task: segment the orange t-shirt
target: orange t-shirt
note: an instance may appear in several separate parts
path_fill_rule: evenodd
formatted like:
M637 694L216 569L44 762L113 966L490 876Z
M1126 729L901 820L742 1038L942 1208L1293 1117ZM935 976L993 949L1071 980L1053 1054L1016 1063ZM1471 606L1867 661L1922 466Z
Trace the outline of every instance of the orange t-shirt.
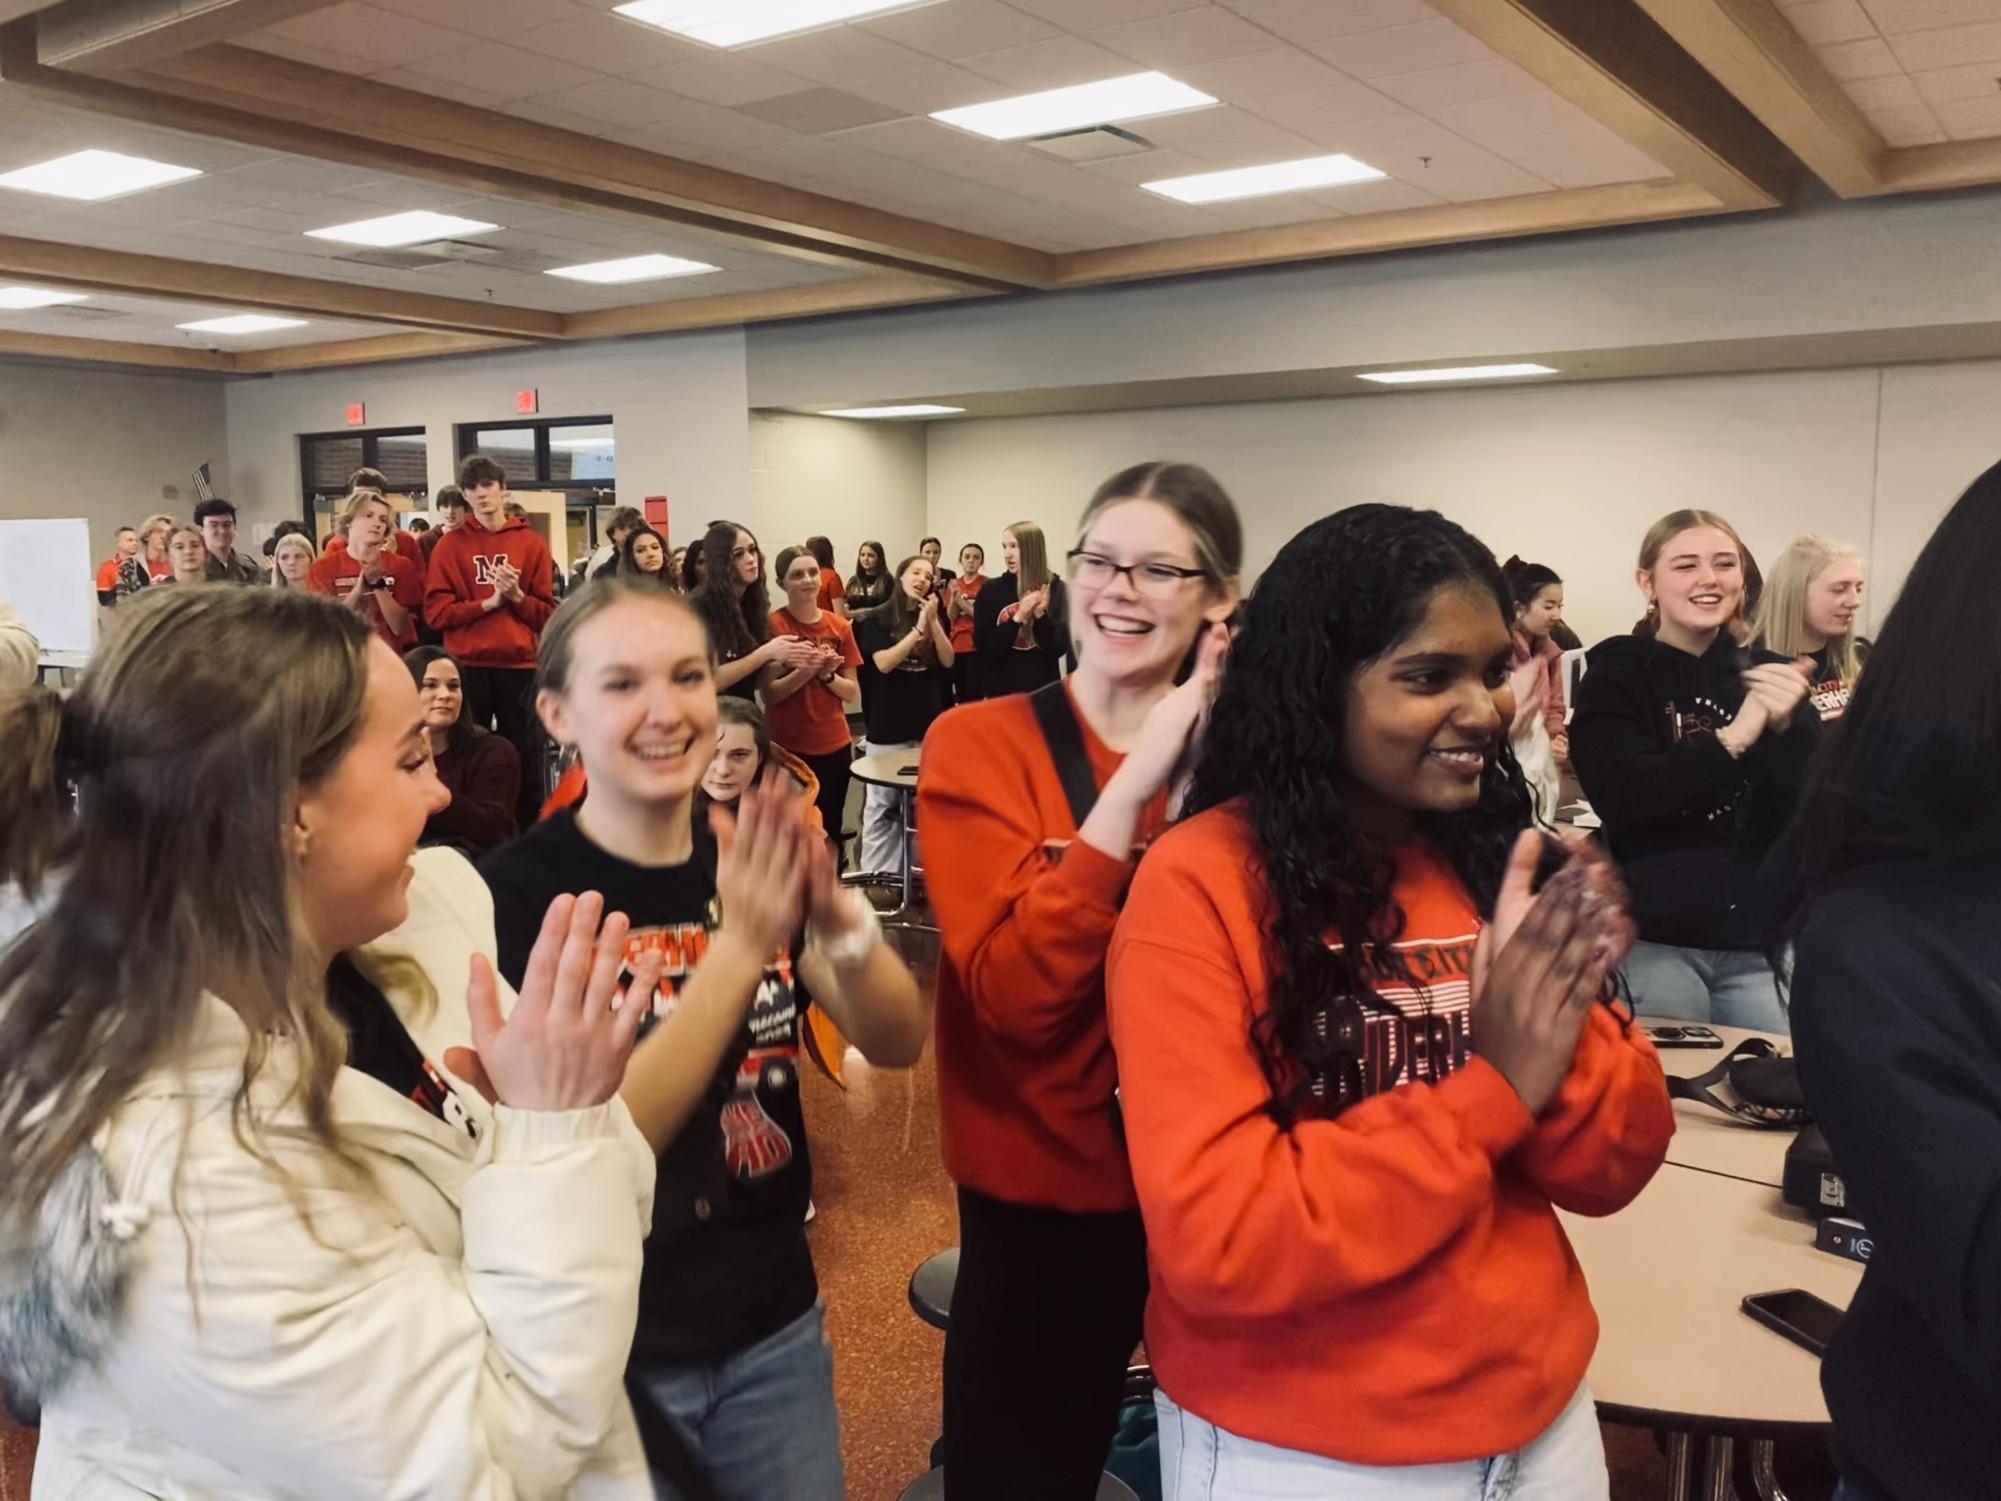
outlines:
M389 594L409 615L402 633L392 632L376 600L370 597L362 606L362 612L388 644L401 652L417 645L417 621L423 617L424 583L420 566L404 556L386 552L381 553L382 570L390 582ZM346 601L359 585L364 567L346 549L326 553L316 560L308 574L307 585L312 591Z
M1584 1277L1554 1210L1606 1216L1632 1201L1660 1166L1675 1124L1661 1066L1643 1032L1594 1007L1557 1097L1536 1118L1499 1071L1471 1049L1479 1012L1470 999L1471 958L1482 922L1452 867L1431 842L1417 838L1396 852L1393 895L1405 918L1398 948L1418 986L1382 978L1375 987L1394 1012L1364 1012L1361 1063L1344 1079L1315 1079L1301 1116L1288 1127L1275 1119L1249 1025L1269 1004L1268 886L1243 810L1229 805L1193 817L1161 837L1139 867L1109 952L1106 993L1134 1179L1147 1227L1151 1281L1145 1343L1164 1392L1211 1423L1260 1442L1375 1467L1457 1462L1517 1450L1560 1416L1582 1383L1599 1332Z
M974 652L974 616L970 613L962 617L955 617L950 621L950 634L955 653L963 655ZM987 581L986 575L976 575L970 582L954 575L948 585L948 599L955 600L962 597L969 602L975 600Z
M817 602L822 611L833 611L837 603L845 600L845 591L842 579L838 572L829 568L822 568L821 573L821 582Z
M767 720L772 741L798 756L824 756L851 746L853 737L847 722L845 705L827 686L814 679L787 697L767 707ZM858 668L861 659L849 621L823 608L818 622L810 625L801 622L782 606L770 615L771 632L834 647L839 653L843 669Z

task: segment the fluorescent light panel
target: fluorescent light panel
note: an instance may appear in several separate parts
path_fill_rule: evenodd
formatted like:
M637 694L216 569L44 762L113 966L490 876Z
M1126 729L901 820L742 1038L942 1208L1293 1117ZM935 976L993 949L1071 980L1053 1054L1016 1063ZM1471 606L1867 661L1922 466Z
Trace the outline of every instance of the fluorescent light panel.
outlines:
M637 256L551 269L544 274L581 281L604 284L618 284L715 272L721 268L711 264L663 254L647 254Z
M926 3L931 0L632 0L614 7L615 12L659 28L716 47L733 47Z
M1386 174L1343 153L1154 181L1143 184L1144 189L1189 204L1201 204L1382 179Z
M280 329L305 326L307 320L256 314L239 314L180 324L176 328L189 331L231 335L246 335Z
M1157 72L1146 72L936 112L930 118L997 140L1019 139L1214 106L1218 99Z
M1359 379L1381 384L1404 384L1505 379L1558 374L1554 368L1534 363L1508 363L1503 364L1380 372L1360 374Z
M0 175L0 186L84 201L97 201L202 175L199 170L103 150L91 149Z
M306 232L309 237L380 248L392 248L431 241L456 235L485 233L501 228L497 224L427 211L410 211Z
M965 409L956 407L931 404L906 404L824 410L821 415L850 418L879 419L928 417L961 414Z
M0 310L21 311L79 302L87 300L87 294L57 291L18 285L0 286Z

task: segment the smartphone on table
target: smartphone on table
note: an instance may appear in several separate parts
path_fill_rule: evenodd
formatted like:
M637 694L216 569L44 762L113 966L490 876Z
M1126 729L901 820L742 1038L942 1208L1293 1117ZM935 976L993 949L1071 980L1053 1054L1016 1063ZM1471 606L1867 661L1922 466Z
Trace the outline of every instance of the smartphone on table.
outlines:
M1724 1039L1708 1026L1689 1024L1653 1024L1644 1024L1643 1031L1657 1049L1671 1048L1690 1049L1722 1049L1725 1045Z
M1815 1295L1799 1289L1787 1289L1747 1296L1741 1304L1742 1312L1817 1356L1824 1355L1842 1318L1842 1311Z

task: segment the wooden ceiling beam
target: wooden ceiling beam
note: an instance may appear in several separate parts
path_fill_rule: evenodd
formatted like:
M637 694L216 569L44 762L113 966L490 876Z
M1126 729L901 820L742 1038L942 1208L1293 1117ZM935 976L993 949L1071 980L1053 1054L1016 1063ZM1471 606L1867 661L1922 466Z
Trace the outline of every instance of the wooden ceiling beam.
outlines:
M443 331L547 340L563 337L563 314L267 272L11 236L0 236L0 275L71 289L302 315L387 323Z
M341 367L365 364L478 353L525 347L524 341L446 333L410 333L286 346L256 351L240 351L229 357L232 374L249 375Z
M680 331L885 308L991 295L921 279L879 276L799 287L691 298L569 315L563 324L566 338L589 339Z
M63 0L42 10L38 18L39 56L51 66L108 72L154 64L188 50L243 36L329 6L335 0Z
M1904 190L1893 181L1899 152L1894 152L1796 29L1770 0L1635 0L1659 26L1752 112L1824 182L1844 198ZM1979 180L1993 182L1999 172Z
M1707 191L1726 209L1768 209L1788 199L1798 176L1797 165L1752 112L1671 41L1656 22L1624 0L1431 0L1432 7L1683 180Z
M228 374L235 370L234 356L224 352L105 339L60 336L0 329L0 356L21 356L146 367L182 371Z

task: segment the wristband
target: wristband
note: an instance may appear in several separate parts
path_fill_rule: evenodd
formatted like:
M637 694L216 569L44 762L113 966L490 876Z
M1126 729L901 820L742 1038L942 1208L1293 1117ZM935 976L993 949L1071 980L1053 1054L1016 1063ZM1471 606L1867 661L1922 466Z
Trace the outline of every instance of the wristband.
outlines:
M853 892L850 899L859 905L863 915L860 925L839 938L829 939L809 925L808 944L838 969L850 968L866 960L883 938L880 918L873 905L860 892Z

